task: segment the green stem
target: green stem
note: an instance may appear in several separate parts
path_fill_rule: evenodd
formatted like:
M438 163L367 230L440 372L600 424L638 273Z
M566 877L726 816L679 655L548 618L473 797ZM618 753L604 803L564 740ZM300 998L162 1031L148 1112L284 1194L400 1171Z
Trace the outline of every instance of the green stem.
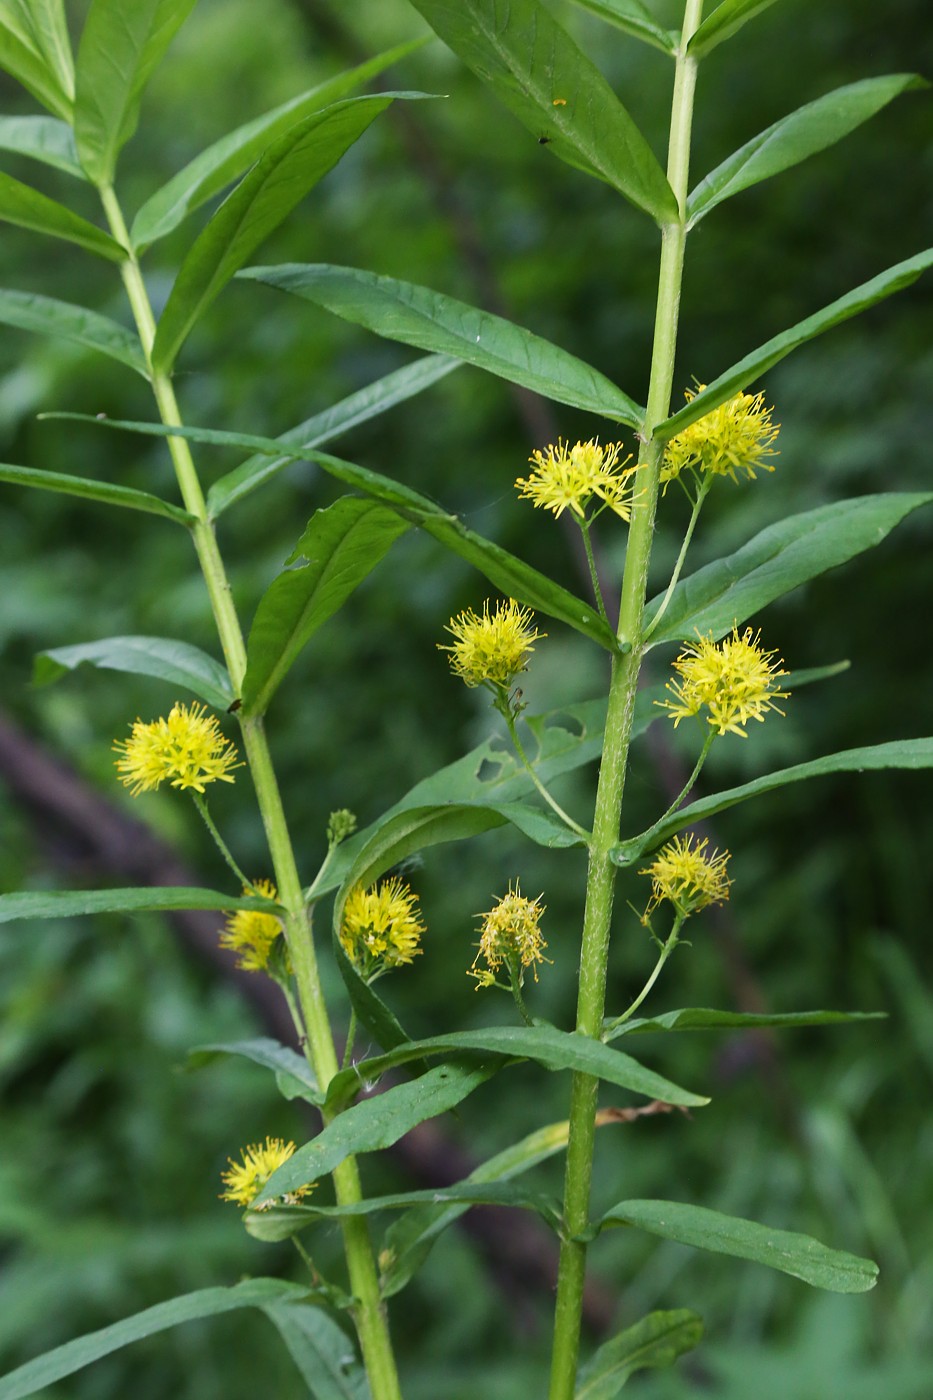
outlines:
M593 550L589 522L584 518L577 522L581 530L595 598L600 617L612 631L601 589Z
M667 416L671 395L686 233L685 215L696 62L686 54L687 43L701 21L703 0L686 0L682 40L676 58L667 176L678 204L679 217L663 227L658 296L647 411L643 431L645 488L633 508L623 581L618 634L632 649L613 657L603 755L600 767L590 849L579 980L576 1032L599 1040L602 1030L615 871L610 852L617 842L636 692L644 645L642 627L663 444L654 438L654 429ZM564 1234L561 1247L549 1400L572 1400L575 1388L587 1246L580 1239L588 1225L598 1080L577 1072L572 1081L569 1137L565 1169Z
M247 892L254 890L254 885L247 878L239 867L211 817L205 800L202 795L192 790L191 794L194 804L225 862Z
M342 1069L346 1069L350 1065L358 1024L355 1010L351 1009L344 1054L342 1064Z
M639 994L624 1013L603 1027L603 1037L627 1021L641 1005L650 992L668 958L679 940L679 933L686 916L682 914L677 914L672 930L663 946L653 971Z
M511 739L521 763L540 794L565 825L587 842L591 835L569 815L552 796L539 777L527 756L518 735L514 716L507 702L496 706L505 719Z
M307 1038L305 1052L323 1091L339 1068L317 965L311 927L262 719L255 715L242 721L244 746L266 834L281 906L285 909L285 932ZM208 514L198 474L186 439L167 439L184 505L195 520L191 531L234 692L239 696L246 669L246 648L227 576ZM354 1316L374 1400L402 1400L368 1227L364 1217L347 1217L341 1224L350 1281L355 1299ZM121 273L150 371L153 392L165 426L182 426L170 377L152 371L151 354L156 325L138 261L132 250L121 265ZM338 1203L355 1204L363 1198L356 1160L346 1158L332 1173ZM132 246L120 205L109 185L99 190L113 236L128 250Z
M703 767L717 733L715 729L710 728L693 771L679 794L660 818L649 828L635 837L627 840L624 845L640 851L645 849L649 846L654 835L680 806L690 793Z
M643 639L646 643L657 627L669 604L682 570L699 515L712 484L712 476L707 473L703 478L698 490L685 536L671 578L660 607L643 635Z

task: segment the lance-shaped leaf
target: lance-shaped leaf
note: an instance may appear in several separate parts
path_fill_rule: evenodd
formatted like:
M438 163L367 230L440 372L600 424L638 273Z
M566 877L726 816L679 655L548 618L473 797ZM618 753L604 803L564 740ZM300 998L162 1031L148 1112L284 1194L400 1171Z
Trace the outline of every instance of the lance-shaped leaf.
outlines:
M109 318L82 307L37 294L0 288L0 322L25 330L72 342L100 352L128 366L144 377L148 377L147 365L137 336Z
M720 4L711 12L694 33L688 45L688 53L695 58L701 57L738 31L750 20L771 6L775 0L723 0Z
M178 226L187 216L244 173L266 148L304 118L337 101L423 45L423 40L415 40L398 46L295 97L228 133L203 151L145 202L136 214L131 229L131 242L139 254Z
M278 457L256 454L216 481L209 490L207 504L212 519L265 483L295 460L286 450L303 451L318 447L426 389L458 367L460 361L441 355L426 355L399 370L394 371L310 418L278 437L287 454Z
M149 888L118 888L106 890L27 892L0 895L0 923L31 919L55 919L99 914L204 910L220 911L241 909L280 913L280 907L272 901L258 896L232 896L206 889L179 887L153 887Z
M812 1286L843 1293L868 1291L877 1283L878 1267L872 1261L831 1249L810 1237L769 1227L702 1207L677 1202L654 1200L622 1201L604 1215L596 1226L596 1231L611 1226L630 1226L685 1245L763 1264L802 1280Z
M762 1028L784 1029L828 1025L839 1025L875 1019L885 1019L886 1012L862 1012L816 1011L788 1013L742 1013L703 1008L685 1008L653 1017L633 1019L614 1026L610 1017L607 1021L603 1039L608 1042L625 1035L676 1031L739 1030Z
M356 1359L353 1348L340 1324L320 1307L297 1301L269 1304L262 1310L277 1329L308 1388L308 1394L315 1400L371 1400L371 1394L365 1371Z
M217 1315L245 1307L261 1307L289 1301L298 1302L307 1295L307 1289L300 1285L274 1279L259 1278L245 1281L228 1288L214 1287L196 1291L156 1305L121 1321L55 1348L0 1378L0 1400L20 1400L39 1391L132 1343L190 1321Z
M929 249L899 263L838 299L823 309L776 336L738 362L703 389L683 408L658 427L656 436L668 439L734 396L791 353L819 335L868 309L885 298L908 287L933 264L933 249Z
M418 285L358 269L325 264L287 264L276 267L254 267L239 274L302 297L383 337L427 350L452 356L554 400L639 428L646 412L602 374L574 356L509 321Z
M85 663L100 668L154 677L189 691L219 710L227 710L235 698L227 671L219 662L195 646L171 639L136 635L129 635L54 649L41 653L36 660L33 679L36 685L48 684Z
M70 123L74 94L74 71L63 0L0 0L0 66L13 77L56 116Z
M116 262L125 260L126 253L120 244L101 229L64 206L4 173L0 173L0 219L31 230L68 241L100 256Z
M294 661L318 628L340 608L410 525L394 511L371 500L345 496L326 509L316 512L286 563L287 567L271 584L259 603L249 636L246 673L243 684L243 710L246 715L263 714Z
M676 47L678 36L676 32L661 27L641 0L572 0L577 6L590 12L628 34L650 44L668 54L673 54Z
M395 93L346 100L302 119L271 145L216 212L186 254L159 322L152 352L153 365L163 372L171 367L192 326L262 242L333 167L393 99Z
M640 1370L668 1368L681 1356L698 1345L703 1335L703 1321L697 1314L685 1309L654 1312L601 1345L580 1372L573 1400L614 1400L631 1375Z
M675 197L650 146L601 73L580 50L540 0L412 0L433 29L494 92L535 137L568 163L607 182L661 224L678 217Z
M685 827L704 820L737 804L796 782L842 772L878 771L888 769L922 770L933 767L933 738L893 741L877 745L846 750L768 774L737 787L713 794L677 811L649 832L617 846L611 853L614 863L624 866L631 864L647 850L656 848Z
M651 635L651 644L712 634L714 641L784 594L880 543L895 526L913 511L933 501L933 493L888 493L837 502L775 522L730 556L709 564L677 585L657 630ZM656 597L645 612L649 625L662 600Z
M0 464L0 481L12 484L41 489L153 514L186 526L194 525L195 519L182 509L148 493L110 483L8 464Z
M0 148L34 159L81 179L86 178L78 162L72 128L65 122L53 117L35 116L0 116Z
M75 131L78 156L87 175L99 186L111 185L120 149L136 131L142 92L175 34L192 9L196 0L107 0L92 0L79 45L76 76Z
M868 79L838 89L808 104L775 123L743 146L707 176L690 195L687 205L688 227L692 227L714 207L742 190L782 172L838 142L903 92L928 86L924 79L912 74L897 74Z
M278 1089L286 1099L302 1098L316 1104L324 1102L317 1081L306 1058L292 1049L269 1037L258 1037L247 1040L212 1043L194 1047L188 1052L187 1067L193 1071L228 1057L243 1058L273 1071Z

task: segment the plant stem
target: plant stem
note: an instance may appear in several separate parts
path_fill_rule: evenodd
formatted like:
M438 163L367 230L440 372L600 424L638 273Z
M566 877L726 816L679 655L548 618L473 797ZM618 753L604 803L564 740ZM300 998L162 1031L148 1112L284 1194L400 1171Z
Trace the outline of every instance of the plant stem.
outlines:
M669 413L686 233L685 215L696 62L686 54L687 43L702 19L703 0L686 0L682 41L676 57L667 175L678 204L679 217L663 227L658 295L647 412L643 429L646 488L634 505L623 580L618 635L632 650L613 657L603 755L600 767L590 849L579 980L576 1032L599 1040L604 1016L608 950L616 869L609 854L617 841L637 684L643 652L642 624L663 444L654 438L654 429ZM588 1224L598 1080L577 1072L572 1082L564 1203L564 1235L561 1247L549 1400L574 1400L587 1246L580 1240Z
M712 484L712 477L708 472L703 478L698 490L685 536L666 592L659 608L643 635L643 641L647 642L657 627L668 606L681 573L686 556L701 510Z
M622 844L628 848L637 849L639 854L648 847L654 835L680 806L692 789L703 767L717 733L716 729L710 728L707 734L699 756L694 768L684 787L662 816L650 827L635 837L627 840Z
M515 718L507 704L497 707L505 720L518 757L539 793L564 823L585 841L589 841L591 835L569 815L552 796L539 777L528 758L518 736Z
M608 627L612 630L605 605L599 580L598 572L592 546L590 526L585 517L577 522L581 530L595 598L599 615Z
M205 799L200 794L192 790L191 794L194 804L225 862L247 892L255 889L252 882L247 879L238 865L211 817Z
M307 1043L303 1046L321 1089L325 1090L339 1067L317 966L309 913L306 905L261 715L241 720L244 746L267 839L281 905L285 911L285 935L293 967ZM184 505L196 522L190 527L234 692L240 694L246 669L246 646L188 441L169 437L168 443ZM351 1286L355 1298L354 1317L374 1400L402 1400L367 1222L364 1217L347 1217L341 1224ZM113 235L128 251L121 273L146 359L161 420L167 426L182 426L170 376L152 371L151 358L155 323L148 294L118 200L112 188L105 186L99 192ZM363 1198L356 1160L349 1156L332 1173L338 1203L354 1204Z
M652 989L665 963L679 940L680 930L685 920L685 915L677 914L671 931L663 946L653 971L639 994L623 1014L611 1021L608 1026L603 1027L603 1037L627 1021L641 1005Z

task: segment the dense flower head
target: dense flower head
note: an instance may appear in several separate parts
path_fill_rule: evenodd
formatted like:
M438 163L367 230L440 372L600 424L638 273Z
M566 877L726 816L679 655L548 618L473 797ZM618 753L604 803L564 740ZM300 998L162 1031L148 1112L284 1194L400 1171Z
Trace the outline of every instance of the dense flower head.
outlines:
M736 482L743 471L749 479L754 479L757 470L774 471L767 459L778 455L771 449L781 427L771 421L772 408L765 407L763 393L752 395L741 392L671 438L666 447L661 470L661 481L666 484L688 469L729 477ZM707 386L700 384L695 391L689 389L684 392L688 402Z
M715 849L707 856L708 838L697 841L691 832L684 837L677 837L663 846L652 863L640 872L652 878L652 892L645 918L666 899L672 904L679 915L686 917L713 904L722 903L728 899L731 882L726 875L726 865L731 857L728 852L720 853Z
M239 909L229 915L219 940L220 946L230 949L238 954L237 967L247 971L260 971L266 969L275 943L283 931L282 921L276 916L260 910ZM260 895L274 901L279 897L275 886L270 880L260 879L243 889L244 895Z
M744 725L751 719L761 722L768 711L784 714L774 702L790 693L777 687L779 678L787 674L780 661L775 661L776 651L763 651L760 645L760 632L754 635L749 627L740 635L736 627L732 635L715 644L711 634L687 645L673 664L681 679L666 684L674 699L655 702L668 710L676 728L680 720L707 710L708 722L721 736L728 732L747 737Z
M452 619L445 629L454 637L454 645L439 645L439 649L448 651L451 669L469 688L485 684L497 690L507 689L526 667L534 642L545 636L533 627L533 612L511 599L497 603L494 613L490 613L488 600L484 603L481 617L468 608Z
M626 457L620 464L621 444L607 444L602 447L596 438L571 446L561 439L542 450L536 450L529 459L534 468L529 477L516 479L521 497L531 499L533 506L551 510L558 518L567 507L582 520L585 516L587 507L594 498L611 509L625 521L630 520L636 467L625 469Z
M296 1150L294 1142L285 1143L282 1139L267 1137L265 1143L250 1145L241 1150L241 1162L236 1162L228 1158L229 1168L220 1176L226 1188L221 1194L221 1199L231 1201L243 1207L249 1207L276 1170L289 1160ZM316 1183L310 1183L261 1204L257 1209L261 1211L282 1204L291 1205L297 1203L312 1192Z
M384 972L409 963L421 952L418 944L425 927L420 920L417 897L400 877L396 876L368 889L359 883L350 889L343 907L340 940L346 954L363 977L370 981Z
M353 812L347 809L338 809L330 813L326 833L329 846L335 847L355 832L357 828L357 817Z
M491 910L481 915L481 938L470 974L477 979L478 987L492 985L500 968L505 964L520 977L524 970L531 967L537 981L537 964L547 961L543 951L547 946L539 927L540 919L547 907L540 905L541 895L532 900L522 896L517 881L514 887L510 884L506 895L500 898ZM476 964L482 958L487 965L485 969L476 970Z
M166 780L179 789L191 789L203 795L206 784L216 781L233 782L231 770L242 765L237 762L237 750L224 736L215 716L207 714L205 706L176 703L167 717L146 723L138 719L134 722L129 740L114 742L113 749L122 755L115 763L122 782L130 788L133 796L156 789Z

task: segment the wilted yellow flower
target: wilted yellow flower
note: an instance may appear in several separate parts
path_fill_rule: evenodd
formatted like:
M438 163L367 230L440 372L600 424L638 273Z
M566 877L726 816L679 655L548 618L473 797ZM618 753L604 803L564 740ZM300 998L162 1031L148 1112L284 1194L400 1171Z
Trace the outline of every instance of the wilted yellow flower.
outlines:
M238 954L237 967L243 970L260 971L267 967L274 943L283 931L282 921L276 916L259 910L239 909L228 915L225 927L219 938L220 946L233 950ZM251 886L244 886L243 895L260 895L274 901L278 898L276 887L270 880L260 879Z
M685 837L676 837L662 848L651 865L639 872L652 878L652 894L646 910L645 919L664 899L673 904L677 913L685 917L710 905L721 903L728 899L731 882L726 875L726 865L731 857L727 851L721 854L715 849L707 856L708 839L704 838L695 844L692 832Z
M538 632L533 625L533 613L511 599L497 604L495 612L490 614L488 601L484 603L482 617L468 608L452 619L445 629L455 638L453 646L437 645L450 653L449 662L452 670L469 688L486 684L497 690L506 689L526 667L534 642L547 635Z
M760 632L753 637L750 627L740 635L735 627L731 636L716 644L710 635L687 645L673 665L682 678L666 686L676 699L655 702L668 710L676 728L682 718L699 714L704 707L708 712L708 721L721 736L728 732L747 737L744 725L751 719L761 721L769 710L784 714L774 701L785 697L790 693L777 688L778 678L786 674L780 661L773 661L776 651L765 652L759 645Z
M196 704L190 707L176 702L167 717L146 724L139 719L133 724L129 740L115 742L113 748L123 756L115 763L122 782L131 789L133 796L158 788L163 781L169 781L174 788L192 789L203 795L206 784L215 781L233 782L231 770L239 766L236 747L225 739L215 716L206 714L206 706Z
M660 479L665 485L676 478L686 468L728 477L738 482L738 472L743 472L753 480L757 470L774 471L766 459L779 455L770 449L781 427L770 420L773 409L764 406L764 393L753 395L741 392L683 430L667 443L662 464ZM700 384L695 391L689 389L684 392L688 403L707 386Z
M595 497L626 521L630 519L636 468L623 469L630 456L619 463L622 444L599 445L597 438L570 446L560 438L556 445L549 445L544 451L536 450L529 459L534 469L528 478L518 478L516 482L521 497L531 499L534 506L551 510L558 518L567 507L582 520L591 500Z
M220 1199L232 1201L243 1207L249 1207L276 1170L289 1160L296 1150L294 1142L285 1143L282 1139L267 1137L264 1144L249 1145L241 1151L241 1162L237 1163L228 1158L229 1169L222 1173L221 1178L227 1189L221 1193ZM291 1205L297 1203L312 1192L317 1183L310 1183L261 1204L256 1209L262 1211L281 1204Z
M426 927L420 922L417 897L399 877L393 877L380 885L367 888L359 884L350 889L343 907L340 941L350 960L365 979L370 980L383 972L411 962L421 951L417 944Z
M546 908L540 904L540 896L533 900L523 897L517 881L514 887L510 884L506 895L500 898L491 910L481 915L481 938L470 974L477 979L478 986L490 986L495 980L495 975L504 964L517 970L520 976L530 966L537 981L537 964L546 961L543 951L547 946L540 931L539 921ZM480 957L486 961L487 969L475 970Z

